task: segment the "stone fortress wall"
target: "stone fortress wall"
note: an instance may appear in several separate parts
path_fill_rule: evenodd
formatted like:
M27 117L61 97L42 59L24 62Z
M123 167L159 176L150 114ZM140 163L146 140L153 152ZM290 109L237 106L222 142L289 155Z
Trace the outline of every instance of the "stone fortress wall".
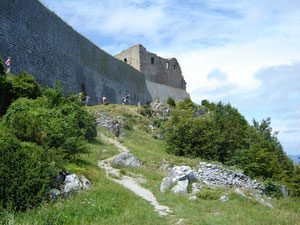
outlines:
M176 96L173 88L164 84L165 92L159 93L160 86L155 86L155 82L148 81L144 73L106 53L77 32L44 6L37 0L1 0L0 21L0 57L5 59L10 55L12 58L12 63L11 72L15 74L24 71L34 76L39 83L53 87L55 81L59 79L66 90L78 93L85 90L90 97L89 104L94 105L100 103L103 96L107 97L109 102L114 103L119 103L125 94L131 93L131 103L135 105L139 101L143 104L152 100L155 93L161 100L167 96L160 96L165 95L170 96L177 100L181 100L184 98L180 90ZM185 90L181 89L184 95Z

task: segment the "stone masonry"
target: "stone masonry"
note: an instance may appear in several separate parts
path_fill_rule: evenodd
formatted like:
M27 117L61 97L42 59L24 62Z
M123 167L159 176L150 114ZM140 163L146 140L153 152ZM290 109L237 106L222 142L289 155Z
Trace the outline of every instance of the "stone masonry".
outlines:
M166 59L160 57L153 53L147 51L145 47L140 44L133 46L117 55L115 57L127 63L138 70L144 73L147 81L149 81L169 86L186 90L186 83L182 74L180 66L176 58Z
M178 64L175 59L170 60L170 69L177 68L178 74L174 74L174 80L167 76L154 75L146 71L150 71L149 65L142 64L141 69L137 69L119 60L105 52L77 32L52 12L50 11L37 0L1 0L0 21L0 56L5 60L8 56L12 56L11 71L14 74L24 71L34 76L39 83L53 87L55 81L60 80L61 84L65 87L66 91L71 91L76 94L85 90L90 97L89 104L93 105L100 104L102 97L106 96L109 102L114 103L120 103L123 96L128 93L131 94L130 104L135 104L139 101L143 104L151 101L156 97L162 99L170 96L177 100L183 99L183 96L189 96L185 90L185 83L183 77L180 77L181 72ZM154 63L158 62L160 58L154 58ZM164 87L164 91L157 90ZM162 60L162 64L168 62ZM159 84L164 86L157 86L154 84Z

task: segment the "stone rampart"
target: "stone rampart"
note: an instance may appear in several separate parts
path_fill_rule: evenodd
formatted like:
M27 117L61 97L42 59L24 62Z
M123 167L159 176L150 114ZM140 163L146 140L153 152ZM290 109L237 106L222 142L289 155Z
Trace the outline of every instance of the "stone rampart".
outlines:
M159 101L167 101L168 97L170 97L174 98L174 100L178 101L182 101L186 98L190 98L190 95L183 89L161 84L158 84L150 81L146 81L146 85L150 93L151 93L152 99L159 99Z
M180 94L175 91L166 91L170 89L160 85L155 86L155 83L147 84L147 75L137 68L137 69L110 55L102 50L76 31L43 5L37 0L1 0L0 7L0 56L5 60L8 56L12 56L11 71L14 74L24 71L34 76L39 83L53 87L55 81L60 80L66 91L71 91L76 94L85 91L90 97L89 104L92 105L100 104L103 96L106 96L109 102L114 103L120 103L123 96L128 93L131 94L130 104L137 104L139 100L143 104L150 101L155 98L165 99L169 96L178 99ZM152 82L161 83L161 78L153 78ZM166 84L174 82L171 78ZM171 96L173 92L176 96ZM160 96L166 93L166 96ZM159 90L162 88L166 90Z
M89 104L100 104L103 95L107 97L109 102L116 103L120 103L123 96L127 93L131 94L131 103L136 105L139 100L142 104L151 100L151 96L147 89L144 74L138 71L125 63L121 62L99 48L77 32L44 6L38 0L1 0L0 21L0 55L4 59L11 55L12 61L11 72L15 74L24 71L35 76L38 82L52 87L56 80L60 80L62 85L68 90L78 93L85 89L90 98Z

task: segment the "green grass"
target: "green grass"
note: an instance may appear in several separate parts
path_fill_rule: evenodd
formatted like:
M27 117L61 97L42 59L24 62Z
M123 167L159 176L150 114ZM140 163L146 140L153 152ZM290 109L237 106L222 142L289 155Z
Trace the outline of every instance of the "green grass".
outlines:
M164 193L160 192L161 180L167 175L167 171L157 170L164 158L172 165L188 165L193 167L197 165L200 159L190 159L167 154L164 149L164 142L153 138L151 132L147 127L154 120L139 115L137 107L118 105L88 107L89 110L108 111L112 117L122 116L127 120L134 121L130 130L122 129L120 133L125 132L127 136L121 138L121 142L145 164L140 168L121 168L121 174L130 176L130 172L142 175L148 181L140 185L152 191L160 204L168 206L173 212L173 216L160 217L152 205L121 186L105 178L104 172L97 168L97 162L120 153L114 145L105 143L99 137L93 142L88 144L88 153L82 154L80 159L65 166L71 173L82 174L92 181L93 185L92 190L81 192L68 199L62 199L55 203L45 203L41 207L22 213L15 214L8 212L0 219L8 224L133 224L175 224L180 218L184 219L184 224L292 224L300 224L300 199L284 198L271 201L273 209L263 205L255 200L240 196L229 189L223 189L211 190L207 195L194 201L189 201L187 196L177 196L168 191ZM231 200L223 203L216 199L225 192L231 192L228 196ZM109 137L114 138L114 134L101 127L97 131Z

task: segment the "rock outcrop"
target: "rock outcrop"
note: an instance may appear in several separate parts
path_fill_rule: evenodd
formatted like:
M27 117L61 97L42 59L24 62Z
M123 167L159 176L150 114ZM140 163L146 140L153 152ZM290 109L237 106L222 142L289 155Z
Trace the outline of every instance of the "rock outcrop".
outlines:
M114 165L121 166L140 167L142 165L141 161L137 159L137 157L132 154L128 153L121 153L112 160L114 161L112 161Z
M235 187L235 193L247 198L247 197L254 198L263 204L273 208L273 206L265 200L266 196L263 197L264 185L255 180L253 180L247 176L243 174L225 168L220 166L204 162L200 162L197 168L193 169L188 166L176 166L167 170L169 170L168 176L163 179L161 183L160 191L164 192L171 188L171 192L175 194L188 194L188 185L191 184L192 188L189 194L190 194L189 200L196 200L198 193L202 192L204 187L208 187L214 189L218 187L229 188ZM219 199L222 203L231 200L226 196L230 193L224 193L226 194Z
M76 174L74 174L67 172L62 172L55 180L54 186L55 187L50 190L50 196L51 198L56 200L60 195L67 197L69 194L78 192L80 190L84 190L89 189L92 185L92 183L82 175L81 178L81 182L80 180Z

